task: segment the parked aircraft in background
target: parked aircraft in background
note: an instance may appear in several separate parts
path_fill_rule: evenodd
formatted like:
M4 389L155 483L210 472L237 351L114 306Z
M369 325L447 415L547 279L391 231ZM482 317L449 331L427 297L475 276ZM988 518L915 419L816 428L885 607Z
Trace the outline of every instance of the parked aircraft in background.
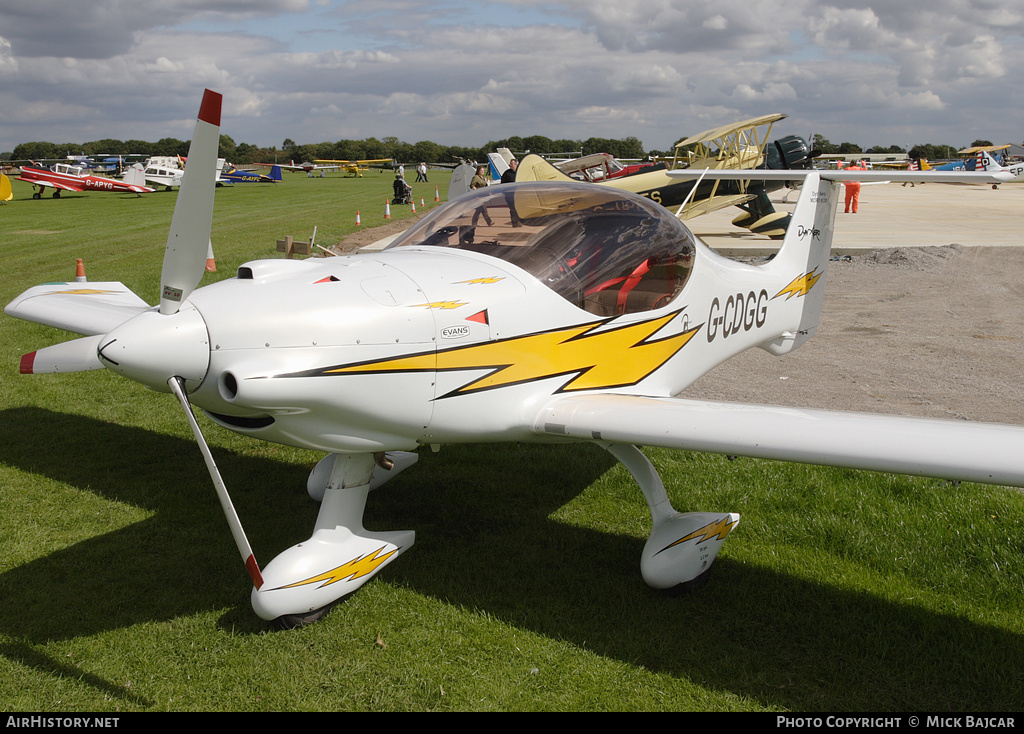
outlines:
M817 151L811 151L803 138L791 135L768 144L771 126L787 115L773 114L728 125L695 135L677 144L674 157L659 165L645 168L633 174L602 181L596 184L641 194L671 209L680 219L687 220L708 212L731 206L738 206L744 213L734 219L732 224L775 239L783 238L791 217L788 212L776 212L767 192L783 188L786 182L777 181L700 179L696 181L673 178L668 171L683 169L785 169L800 171L809 169ZM540 156L528 155L519 164L516 181L569 181L570 177ZM802 173L793 180L803 179Z
M31 184L34 188L33 199L40 199L45 188L53 188L53 198L60 198L61 191L102 191L140 194L154 192L153 188L146 186L144 174L137 171L121 180L88 174L84 168L73 164L57 163L50 169L22 165L17 179Z
M220 172L217 180L227 183L258 182L266 182L277 183L283 181L280 166L272 166L269 176L250 171L242 170L232 167L228 170Z
M491 179L494 182L500 182L503 175L508 169L511 161L515 156L507 147L501 147L495 152L488 154L488 166Z
M362 176L362 172L368 171L370 166L382 166L386 164L393 165L394 159L355 159L353 160L317 160L313 162L306 161L296 165L293 161L287 164L274 164L262 163L252 164L265 167L278 166L283 170L292 171L302 171L310 174L315 171L344 171L352 175Z
M333 165L320 165L310 162L304 162L300 164L296 164L292 161L287 164L254 163L253 165L268 168L275 166L279 166L282 170L295 172L302 171L308 173L318 170L337 170L337 166Z
M973 170L977 171L996 172L1005 172L1013 176L1012 181L1024 181L1024 163L1013 163L1006 165L999 163L992 157L988 151L984 149L979 149L975 156L975 162ZM993 183L993 188L997 188L998 184Z
M147 183L159 187L163 187L167 190L181 186L184 173L185 159L180 156L155 156L147 160L144 164L140 163L133 164L129 169L142 170ZM218 185L232 182L222 179L222 171L225 164L225 159L217 158L216 179ZM125 176L130 175L127 170Z
M596 153L555 163L556 167L571 177L580 180L591 182L597 182L634 174L654 166L655 162L625 163L606 153Z
M323 166L332 167L353 176L361 177L364 172L369 171L371 167L375 167L382 168L386 166L390 167L395 165L394 159L364 159L338 160L318 159L313 163Z
M963 159L951 161L938 165L932 165L922 158L920 169L927 171L944 171L948 172L963 171L969 171L1006 172L1012 176L1011 181L1024 181L1024 163L1012 163L1008 165L1004 165L995 159L991 153L1007 149L1008 146L984 146L969 148L959 152L970 156ZM991 188L998 188L998 183L993 183Z

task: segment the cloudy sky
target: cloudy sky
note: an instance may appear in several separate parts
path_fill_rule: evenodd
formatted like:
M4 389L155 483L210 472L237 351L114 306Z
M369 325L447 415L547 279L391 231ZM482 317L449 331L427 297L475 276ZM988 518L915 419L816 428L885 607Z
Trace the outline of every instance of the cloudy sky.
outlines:
M100 139L188 139L204 86L225 93L223 131L239 143L280 147L286 138L305 143L372 137L475 146L513 135L576 139L636 136L647 149L668 149L678 138L733 121L775 112L788 113L775 134L820 134L834 143L849 141L862 145L969 144L977 138L1019 143L1024 139L1020 69L1024 68L1024 3L1014 0L421 0L0 0L0 152L29 141L82 142Z

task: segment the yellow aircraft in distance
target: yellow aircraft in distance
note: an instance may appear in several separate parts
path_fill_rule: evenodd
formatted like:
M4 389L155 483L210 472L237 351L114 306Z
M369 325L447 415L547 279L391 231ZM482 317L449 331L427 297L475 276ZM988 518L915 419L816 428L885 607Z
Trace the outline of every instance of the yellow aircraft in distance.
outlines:
M732 224L775 239L783 238L791 216L785 212L776 212L768 197L768 191L783 188L785 182L752 180L732 181L714 179L691 181L670 176L668 171L678 169L752 169L757 168L799 170L810 169L817 152L812 152L804 139L797 136L788 136L769 143L768 138L773 124L787 115L771 114L716 128L685 139L676 145L674 156L656 166L644 168L635 173L594 183L640 194L670 209L681 219L685 220L729 206L737 206L744 211ZM567 181L571 178L538 155L526 155L520 163L516 175L516 181Z
M999 145L975 146L966 148L957 152L960 155L973 156L980 152L994 153L1008 149L1010 147L1009 143L1004 145Z
M393 159L384 159L334 160L318 159L313 162L321 168L338 168L350 175L362 177L362 173L369 170L370 166L383 166L384 164L393 165Z

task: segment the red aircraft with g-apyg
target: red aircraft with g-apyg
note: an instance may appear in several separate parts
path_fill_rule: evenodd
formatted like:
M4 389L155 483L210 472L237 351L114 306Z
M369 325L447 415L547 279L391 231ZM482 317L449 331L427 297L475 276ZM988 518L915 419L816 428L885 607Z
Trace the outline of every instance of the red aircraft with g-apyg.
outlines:
M123 180L86 174L84 167L60 163L49 169L37 167L22 166L17 180L32 184L34 189L33 198L40 199L45 188L54 188L53 198L59 198L62 191L102 191L140 194L154 192L154 188L146 186L143 174L140 181L129 168Z

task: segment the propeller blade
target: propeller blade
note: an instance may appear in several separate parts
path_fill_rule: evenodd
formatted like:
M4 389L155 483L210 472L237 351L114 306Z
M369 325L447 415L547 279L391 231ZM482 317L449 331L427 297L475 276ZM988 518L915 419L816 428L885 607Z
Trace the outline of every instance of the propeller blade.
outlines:
M212 225L217 157L220 138L219 131L222 95L210 90L205 90L190 146L182 183L179 190L165 252L161 277L160 314L174 314L196 287L205 271Z
M21 360L20 370L21 374L44 374L87 371L104 368L97 354L97 349L103 335L95 335L69 341L43 348L23 356Z
M263 580L261 572L213 457L195 417L194 413L186 396L184 386L184 379L177 377L170 377L168 384L184 409L193 433L198 443L217 493L223 512L226 518L234 540L256 589L260 589L263 584Z

